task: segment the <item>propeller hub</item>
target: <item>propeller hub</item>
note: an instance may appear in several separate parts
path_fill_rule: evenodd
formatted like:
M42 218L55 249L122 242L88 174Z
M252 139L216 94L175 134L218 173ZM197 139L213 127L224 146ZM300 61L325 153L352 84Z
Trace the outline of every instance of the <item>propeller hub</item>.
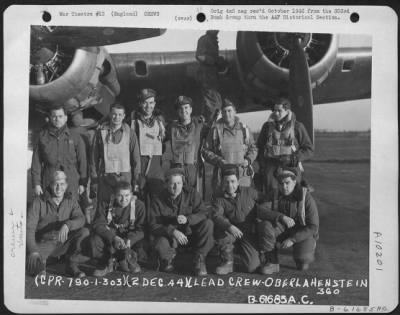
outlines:
M306 54L309 67L311 67L319 63L329 51L332 40L332 34L305 33L263 32L257 32L257 38L258 44L265 57L278 67L289 69L289 55L293 52L295 47L303 50Z
M310 42L312 37L310 33L275 33L275 37L276 43L284 49L289 51L293 49L293 44L294 46L295 41L299 41L300 45L303 49L307 47L308 46Z
M63 74L68 68L72 61L72 56L68 53L61 51L57 45L51 47L49 46L40 46L36 45L30 49L32 50L30 57L30 84L35 85L42 85L52 81Z

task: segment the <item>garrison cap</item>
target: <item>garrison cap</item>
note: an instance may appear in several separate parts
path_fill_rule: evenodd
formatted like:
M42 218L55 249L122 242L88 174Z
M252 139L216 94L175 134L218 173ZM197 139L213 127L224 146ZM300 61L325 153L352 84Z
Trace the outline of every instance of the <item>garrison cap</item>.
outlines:
M171 168L165 172L165 178L168 179L173 176L178 175L182 176L183 179L184 177L184 169L179 167L175 167Z
M139 101L143 101L147 99L152 97L156 97L156 93L155 90L147 88L141 90L138 96Z
M226 98L224 98L222 104L221 109L223 109L223 108L232 106L233 107L236 109L236 107L233 102Z
M177 110L182 106L188 104L191 106L192 106L192 99L189 97L181 95L182 96L178 96L175 103L175 109Z
M298 174L298 173L297 169L292 167L291 167L284 166L277 168L273 175L276 177L278 181L285 178L290 177L295 180Z
M223 177L227 176L236 175L237 178L239 178L239 170L237 165L233 164L226 164L222 166L221 171L221 176Z

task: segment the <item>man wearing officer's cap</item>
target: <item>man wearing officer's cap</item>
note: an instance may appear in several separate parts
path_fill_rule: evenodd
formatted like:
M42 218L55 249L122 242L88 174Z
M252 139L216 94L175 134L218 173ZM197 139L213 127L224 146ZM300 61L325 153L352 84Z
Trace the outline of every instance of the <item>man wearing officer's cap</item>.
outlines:
M147 207L151 196L161 191L163 187L164 180L162 166L162 156L164 149L163 144L165 140L165 121L161 114L156 108L156 91L146 87L139 92L138 96L139 110L131 112L131 128L135 130L139 143L141 169L139 183L141 196L145 201Z
M234 246L238 249L243 262L247 271L251 273L257 270L262 264L259 257L260 247L267 238L265 222L256 220L256 216L257 208L264 202L264 196L252 187L243 187L239 186L239 170L237 166L228 164L222 167L222 189L216 193L212 205L212 216L215 227L215 231L214 235L217 247L220 252L220 257L221 261L216 270L217 274L224 275L233 272L234 260Z
M206 161L214 166L213 179L212 177L213 187L217 187L221 183L220 172L220 168L226 164L234 164L238 166L239 170L239 180L241 186L250 186L254 175L252 165L257 156L257 148L255 144L253 136L249 127L240 121L236 114L236 106L229 100L224 98L222 108L222 118L215 122L209 133L205 147L202 151L203 156Z
M171 272L174 270L173 261L176 254L176 248L179 246L189 247L194 250L193 269L195 275L200 276L207 275L206 258L208 253L214 245L213 232L213 222L208 218L208 210L203 201L199 193L191 187L184 185L184 170L180 168L171 168L166 173L166 188L152 200L150 211L150 226L151 232L154 237L154 248L158 256L160 270L164 272Z
M266 198L267 202L263 206L258 209L257 218L263 222L267 230L266 238L262 244L260 257L264 260L264 265L261 269L261 274L271 274L279 271L279 261L278 252L280 248L288 248L293 247L293 256L296 266L300 270L308 270L310 263L314 261L314 254L318 237L319 221L318 211L316 203L307 188L303 187L297 183L298 169L291 167L279 167L274 174L278 183L278 189L275 189L268 194Z
M199 192L201 191L201 172L204 168L203 162L200 154L200 150L205 139L207 130L203 117L192 117L192 98L185 96L179 96L175 102L175 109L177 113L178 119L173 121L167 126L166 141L170 141L172 154L171 167L183 167L185 174L185 180L186 184L194 188Z
M82 240L89 235L89 230L84 228L85 218L77 201L73 196L71 192L67 192L67 175L62 171L55 171L49 176L50 182L48 187L42 195L35 197L28 210L27 217L26 235L27 253L26 259L27 265L27 273L35 275L45 271L46 265L51 261L58 260L62 257L67 258L68 264L67 269L71 276L76 277L81 277L85 276L83 272L79 270L77 265L73 261L73 257L81 251L80 245Z

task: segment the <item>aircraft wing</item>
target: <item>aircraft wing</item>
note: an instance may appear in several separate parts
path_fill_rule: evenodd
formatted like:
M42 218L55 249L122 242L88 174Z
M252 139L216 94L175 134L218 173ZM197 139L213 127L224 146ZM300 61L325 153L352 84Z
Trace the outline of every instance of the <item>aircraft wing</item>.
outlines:
M313 133L312 105L368 98L371 94L371 47L338 47L338 35L330 34L309 34L258 32L237 32L236 50L223 50L219 52L227 62L227 71L221 71L219 77L220 93L229 98L237 105L239 112L246 112L264 110L273 104L276 98L282 94L292 94L292 108L298 119L304 123L311 137ZM177 95L189 95L196 100L195 114L201 114L200 84L197 77L199 67L194 51L111 54L118 71L118 76L122 86L121 99L125 104L131 105L140 88L151 87L157 90L159 95L158 105L167 117L175 116L174 109L170 106ZM297 38L300 42L297 56L292 53L292 44ZM290 72L297 74L290 77ZM301 67L297 67L301 62L303 62ZM296 61L291 63L291 59Z
M165 33L165 29L139 28L98 27L86 27L64 26L32 26L31 31L31 39L34 44L46 45L47 44L54 45L54 44L76 49L81 47L102 46L115 44L134 41L159 36Z
M142 88L151 86L159 92L160 98L168 98L169 94L193 94L197 78L198 65L194 51L182 51L180 52L118 53L110 54L118 70L118 76L121 83L130 87L130 93L136 93ZM313 84L314 105L361 99L371 98L371 85L372 51L371 47L357 47L347 48L339 47L333 64L330 69ZM236 50L223 50L219 52L228 62L228 72L219 75L220 85L223 94L237 101L240 112L246 112L263 110L273 96L279 94L279 91L287 91L287 81L283 80L274 88L275 83L268 82L261 84L258 80L253 78L254 72L244 75L238 61ZM254 81L254 87L250 86ZM264 69L267 74L268 69ZM277 89L270 93L272 89ZM248 102L243 102L244 98Z
M328 103L371 98L371 83L372 55L372 51L371 47L363 47L357 48L354 47L350 48L339 48L335 64L325 81L318 85L313 91L315 104L323 104Z

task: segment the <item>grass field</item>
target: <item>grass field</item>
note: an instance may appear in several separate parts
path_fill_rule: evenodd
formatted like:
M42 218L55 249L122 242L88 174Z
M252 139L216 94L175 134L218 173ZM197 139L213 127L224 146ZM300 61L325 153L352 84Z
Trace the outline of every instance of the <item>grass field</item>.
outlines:
M93 277L86 278L88 285L78 285L65 277L62 264L51 267L55 274L61 274L63 283L59 285L49 284L37 285L34 278L27 276L25 284L25 297L35 299L94 300L125 301L154 301L225 303L247 303L248 295L259 297L263 295L284 295L288 298L292 295L296 303L301 303L301 297L308 296L304 299L318 305L367 305L369 300L369 199L370 168L369 159L370 146L369 137L362 136L346 137L340 134L335 136L316 136L316 153L312 161L305 163L307 177L317 189L313 194L319 208L320 224L320 238L317 245L315 262L307 272L297 272L289 250L281 253L281 271L269 277L256 274L245 274L239 261L235 265L235 272L228 276L216 276L212 274L217 262L217 257L209 257L208 262L209 277L197 278L190 275L189 253L183 253L176 261L177 267L182 269L181 273L172 275L157 272L149 266L144 268L144 272L137 276L129 275L130 283L137 280L137 284L130 287L124 285L118 286L118 282L125 280L127 275L115 272L96 283ZM192 287L180 287L180 279L185 286L185 281L190 281ZM344 287L334 285L334 280L339 280L336 284L343 283ZM199 286L193 286L196 279ZM331 281L330 286L324 281ZM151 285L152 278L155 285Z
M315 161L340 161L345 160L351 162L355 162L359 161L366 162L370 160L370 134L362 134L330 133L317 133L315 139L315 154L312 160Z

